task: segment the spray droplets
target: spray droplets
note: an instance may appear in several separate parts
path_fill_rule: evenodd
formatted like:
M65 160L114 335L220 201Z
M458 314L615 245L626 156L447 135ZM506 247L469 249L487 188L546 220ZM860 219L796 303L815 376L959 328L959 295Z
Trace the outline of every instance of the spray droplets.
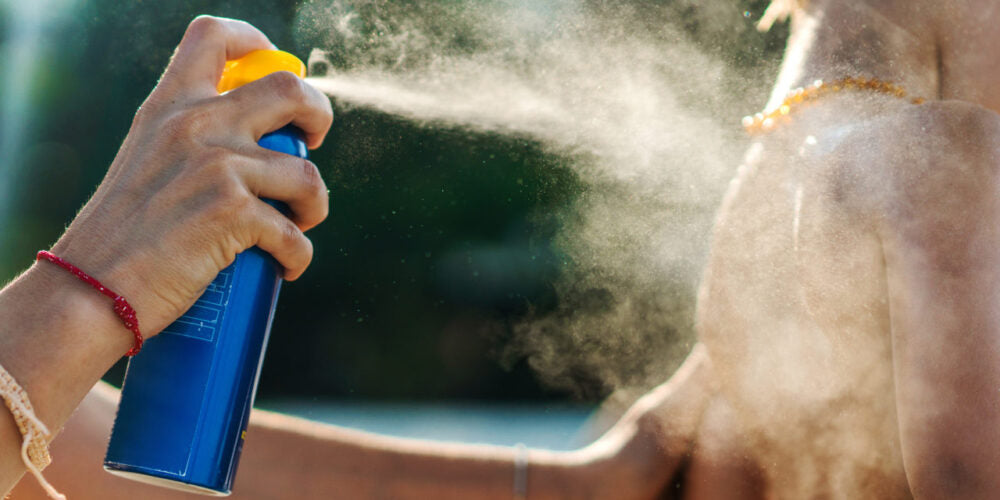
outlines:
M744 101L748 87L759 88L750 95L763 96L765 81L751 81L693 43L678 25L680 6L595 6L581 2L568 2L428 3L372 9L361 3L307 4L300 13L300 30L311 38L324 40L326 51L315 51L309 60L313 84L333 97L338 106L364 106L430 125L523 136L540 142L571 166L588 187L571 215L564 217L558 241L568 265L556 286L560 304L555 311L540 313L519 325L504 357L527 360L548 382L577 390L581 383L607 388L662 381L692 336L694 290L700 274L715 207L746 143L737 123L742 110L757 107ZM689 11L720 9L721 2L690 3ZM732 22L739 22L739 11L728 11Z

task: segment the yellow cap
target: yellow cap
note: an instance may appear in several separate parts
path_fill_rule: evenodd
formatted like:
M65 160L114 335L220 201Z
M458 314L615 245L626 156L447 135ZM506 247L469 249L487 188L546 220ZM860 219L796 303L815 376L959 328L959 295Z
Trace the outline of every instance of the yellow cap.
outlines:
M238 59L227 61L221 78L216 89L221 93L231 90L279 71L289 71L303 79L306 75L306 65L295 56L287 52L276 50L255 50Z

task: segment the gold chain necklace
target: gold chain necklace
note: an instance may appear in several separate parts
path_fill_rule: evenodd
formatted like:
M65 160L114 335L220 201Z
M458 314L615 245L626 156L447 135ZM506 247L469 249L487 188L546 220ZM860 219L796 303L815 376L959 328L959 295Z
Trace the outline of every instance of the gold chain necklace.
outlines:
M810 102L815 101L827 95L847 90L867 90L906 99L908 94L903 88L895 84L872 78L856 77L848 77L829 83L817 80L810 86L793 90L789 93L780 106L771 111L758 113L744 118L742 124L747 132L753 135L771 131L780 123L788 122L791 113L796 109ZM912 104L922 104L926 100L918 97L909 99Z

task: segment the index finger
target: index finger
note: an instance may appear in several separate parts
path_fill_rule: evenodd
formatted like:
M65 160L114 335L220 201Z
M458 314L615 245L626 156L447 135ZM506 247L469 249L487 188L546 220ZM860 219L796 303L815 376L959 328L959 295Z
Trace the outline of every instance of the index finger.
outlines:
M330 128L333 120L333 112L329 98L307 83L293 74L283 70L237 88L220 97L220 102L227 102L233 116L233 123L237 123L257 140L264 134L278 129L290 123L295 125L305 133L308 147L312 149L319 147Z
M276 48L262 32L248 23L239 20L209 16L199 16L190 23L163 77L164 82L172 83L204 93L206 97L217 94L216 86L222 74L226 61L238 58L254 50Z

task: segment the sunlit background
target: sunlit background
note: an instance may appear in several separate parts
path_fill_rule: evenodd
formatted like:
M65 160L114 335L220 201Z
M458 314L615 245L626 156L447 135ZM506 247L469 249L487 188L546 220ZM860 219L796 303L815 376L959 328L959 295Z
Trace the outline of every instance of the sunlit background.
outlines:
M541 379L526 357L509 348L515 326L526 317L560 309L556 283L579 265L560 245L559 235L590 188L568 164L567 154L552 151L529 136L423 123L335 101L336 121L324 146L312 154L331 190L331 220L309 233L317 252L308 274L283 289L260 384L257 404L335 423L389 433L508 444L522 442L557 448L572 446L584 421L617 387L582 366L568 369L558 383ZM280 47L307 59L312 49L336 50L310 13L323 11L324 2L232 1L0 0L0 277L7 281L31 264L36 251L50 246L99 182L126 133L134 111L152 88L189 21L200 13L245 19L260 28ZM619 4L640 13L647 9L666 17L687 43L724 62L736 74L750 82L720 119L738 133L739 118L761 106L786 34L783 27L763 36L751 28L767 1L625 0L617 2L575 2L608 10ZM690 327L665 328L662 341L683 352L692 342ZM692 286L680 281L676 290L664 290L664 296L676 296L684 315L692 309ZM362 13L410 1L336 2ZM122 362L105 379L120 384ZM647 376L635 379L631 393L654 380ZM374 47L384 34L373 26L368 33ZM691 85L707 77L690 68Z

